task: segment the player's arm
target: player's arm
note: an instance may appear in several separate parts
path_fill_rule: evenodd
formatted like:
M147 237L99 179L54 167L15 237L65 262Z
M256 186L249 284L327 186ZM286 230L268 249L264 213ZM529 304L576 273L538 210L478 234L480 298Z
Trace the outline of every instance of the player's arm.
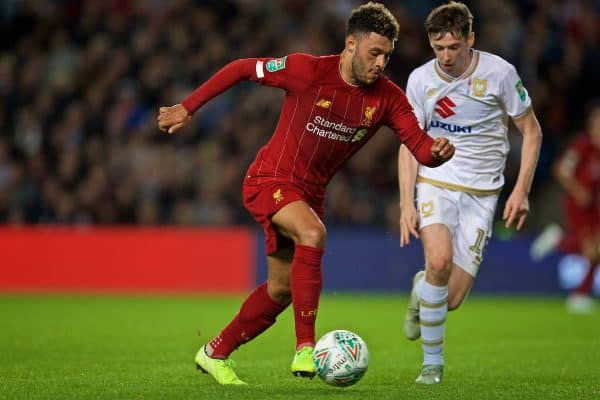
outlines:
M419 127L415 119L415 125L418 130L414 130L414 135L419 135L417 145L410 139L400 146L398 158L398 163L400 198L400 247L410 244L410 235L419 238L417 230L417 211L414 204L414 193L419 162L431 167L435 167L440 165L450 159L454 153L454 146L449 142L447 138L432 138L423 131Z
M409 243L411 234L417 238L419 237L416 230L417 218L416 210L413 202L418 163L431 167L437 167L450 159L454 154L454 147L447 138L438 137L434 139L420 128L412 111L400 117L395 121L398 123L396 132L400 132L402 143L399 152L398 160L401 210L400 221L400 243L401 247Z
M517 230L521 229L529 210L529 203L528 199L540 151L542 140L542 131L533 109L529 108L523 115L512 119L515 125L523 136L519 174L513 190L506 203L503 218L506 221L504 226L509 227L515 220L517 223Z
M452 143L445 137L439 137L433 138L420 128L412 114L406 116L405 120L401 121L402 143L412 154L419 163L432 168L438 167L450 159L454 154L455 149Z
M400 199L399 203L400 209L400 217L399 221L400 231L400 248L409 244L411 235L418 239L419 235L417 229L418 220L414 200L417 174L419 163L407 147L401 143L398 154L398 179ZM414 72L409 75L406 90L406 95L407 99L412 106L415 116L421 125L425 127L425 119L422 105L418 91L418 80Z
M400 247L410 244L410 234L418 239L419 235L417 229L417 214L414 202L416 180L418 169L418 162L406 146L401 145L398 154L398 178L400 198Z
M403 91L390 82L391 87L389 95L393 96L387 112L385 123L392 128L400 140L414 156L419 163L429 167L437 167L450 159L454 153L454 147L447 138L438 137L434 139L421 129L418 123L412 108L407 99Z
M251 80L264 85L278 87L287 90L292 90L302 85L307 74L314 63L315 57L303 54L295 54L277 59L259 58L238 59L224 66L207 81L196 89L179 104L169 107L160 107L158 121L158 128L169 133L173 133L188 123L193 113L210 100L241 81Z
M179 104L174 105L170 107L162 107L159 109L158 122L159 129L169 133L173 133L187 124L190 120L192 114L204 104L224 91L241 81L251 79L253 73L255 69L256 59L239 59L227 64L216 73L207 81L196 89Z

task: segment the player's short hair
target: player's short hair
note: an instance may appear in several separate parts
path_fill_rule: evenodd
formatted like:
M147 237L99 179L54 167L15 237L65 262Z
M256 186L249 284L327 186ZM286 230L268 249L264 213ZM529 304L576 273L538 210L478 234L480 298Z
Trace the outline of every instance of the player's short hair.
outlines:
M385 37L393 41L398 39L399 25L397 20L393 15L383 4L370 1L353 9L347 21L346 30L346 36L358 34L368 34L373 32Z
M467 38L472 30L473 15L467 6L461 2L451 1L448 3L437 7L432 10L426 19L425 26L426 31L429 37L435 39L439 39L447 33L451 34L457 38Z

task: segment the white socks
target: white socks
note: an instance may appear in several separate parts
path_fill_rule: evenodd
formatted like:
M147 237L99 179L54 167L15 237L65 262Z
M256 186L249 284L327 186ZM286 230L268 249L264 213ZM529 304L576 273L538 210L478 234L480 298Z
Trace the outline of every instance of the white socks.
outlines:
M420 300L420 310L419 315L421 328L422 346L424 357L423 365L444 365L443 352L443 344L445 325L448 307L447 308L448 286L434 286L422 279L417 288L417 294Z

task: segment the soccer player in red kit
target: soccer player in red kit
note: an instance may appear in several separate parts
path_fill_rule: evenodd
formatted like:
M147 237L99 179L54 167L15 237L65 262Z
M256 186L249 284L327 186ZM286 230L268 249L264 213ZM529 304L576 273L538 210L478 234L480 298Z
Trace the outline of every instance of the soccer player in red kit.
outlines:
M579 312L590 312L593 304L590 295L592 288L595 270L600 262L600 100L591 103L587 117L586 132L579 135L573 140L555 165L554 172L557 179L565 191L564 210L566 232L560 245L561 250L580 254L587 258L590 264L590 268L580 285L572 292L567 301L567 306L570 311Z
M283 89L286 93L278 124L270 140L259 152L247 171L243 184L243 198L245 206L265 232L268 275L267 281L254 290L244 302L236 316L213 340L201 347L195 358L198 368L212 375L219 384L245 384L235 374L228 359L230 353L274 324L278 315L291 303L295 319L296 351L290 370L296 376L312 377L316 373L312 358L315 336L315 325L322 282L321 265L327 233L323 221L326 186L340 167L369 140L382 125L388 125L421 163L434 167L452 158L454 147L446 138L433 139L420 128L403 91L382 74L392 52L399 28L396 19L382 4L370 2L353 10L348 20L345 47L340 55L316 57L306 54L293 54L280 58L239 59L226 65L179 104L159 109L158 124L161 130L173 133L188 123L193 113L210 99L239 82L248 80Z

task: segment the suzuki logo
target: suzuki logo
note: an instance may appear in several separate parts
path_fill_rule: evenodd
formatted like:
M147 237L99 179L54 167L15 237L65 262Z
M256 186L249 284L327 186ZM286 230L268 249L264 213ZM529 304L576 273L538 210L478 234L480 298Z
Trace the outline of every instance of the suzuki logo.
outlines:
M455 104L449 97L445 96L436 103L437 107L436 106L435 111L443 118L449 118L447 117L457 114L451 109L456 106Z

